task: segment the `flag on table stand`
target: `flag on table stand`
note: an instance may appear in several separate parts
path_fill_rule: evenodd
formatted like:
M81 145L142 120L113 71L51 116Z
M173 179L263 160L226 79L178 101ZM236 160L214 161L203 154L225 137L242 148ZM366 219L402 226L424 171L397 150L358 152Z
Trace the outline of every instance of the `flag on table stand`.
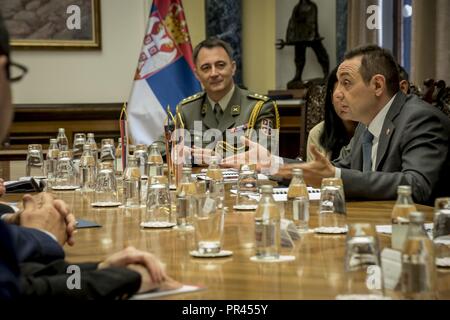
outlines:
M152 6L143 45L139 59L128 107L129 129L134 143L150 144L157 140L164 135L164 122L167 117L164 107L170 105L174 114L176 105L183 99L201 90L200 85L196 79L193 72L192 48L181 0L154 0Z

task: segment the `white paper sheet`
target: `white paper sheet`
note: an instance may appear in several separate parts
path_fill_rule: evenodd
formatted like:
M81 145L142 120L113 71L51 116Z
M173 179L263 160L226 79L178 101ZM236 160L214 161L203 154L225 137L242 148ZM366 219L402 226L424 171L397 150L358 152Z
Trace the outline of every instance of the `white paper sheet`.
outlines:
M184 285L183 286L177 289L160 291L158 290L146 293L138 294L135 295L130 298L130 300L148 300L157 298L170 295L174 295L188 293L192 292L205 290L205 288L200 287L196 286Z

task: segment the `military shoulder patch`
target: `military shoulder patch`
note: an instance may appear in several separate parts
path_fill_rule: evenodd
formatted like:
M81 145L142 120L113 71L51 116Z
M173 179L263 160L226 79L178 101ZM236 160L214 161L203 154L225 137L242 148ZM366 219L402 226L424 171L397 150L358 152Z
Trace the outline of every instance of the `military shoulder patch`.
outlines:
M181 101L180 104L183 105L199 99L206 93L203 92L201 92L186 98Z
M259 100L267 101L271 99L270 98L266 96L255 93L250 93L252 94L248 94L248 97Z
M273 125L273 121L270 119L262 119L261 125L261 129L262 133L266 135L267 136L271 136L272 134Z

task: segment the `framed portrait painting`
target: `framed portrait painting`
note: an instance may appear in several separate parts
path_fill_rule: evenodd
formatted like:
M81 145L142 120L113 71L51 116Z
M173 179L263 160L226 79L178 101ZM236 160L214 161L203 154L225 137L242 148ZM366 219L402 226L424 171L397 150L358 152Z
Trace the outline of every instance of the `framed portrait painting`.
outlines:
M17 49L24 48L47 49L101 49L100 10L100 0L10 0L6 1L0 1L0 11L10 34L11 42L11 46Z

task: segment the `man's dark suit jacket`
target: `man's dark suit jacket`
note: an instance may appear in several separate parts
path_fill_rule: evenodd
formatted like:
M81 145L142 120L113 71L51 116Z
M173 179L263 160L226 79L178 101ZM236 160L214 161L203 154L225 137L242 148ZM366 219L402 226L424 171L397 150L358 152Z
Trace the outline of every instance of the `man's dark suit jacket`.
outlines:
M14 247L10 233L8 228L4 222L0 220L0 300L13 299L18 297L19 293L19 269Z
M21 278L20 285L22 299L77 299L89 300L94 299L109 299L115 300L128 298L138 291L140 287L141 279L140 274L126 268L108 268L97 270L97 264L89 263L76 265L80 267L80 288L71 290L68 286L68 279L71 284L75 283L70 279L74 274L72 270L68 270L69 264L62 260L58 260L46 265L35 263L26 263L21 265Z
M17 258L19 262L26 262L31 261L45 264L60 259L64 259L65 255L62 246L53 239L51 237L40 230L13 225L8 224L7 227L12 238L12 242L15 248ZM0 214L0 219L2 215Z
M344 184L346 196L353 199L380 200L391 200L397 198L397 186L402 185L411 185L413 198L416 203L432 205L435 198L442 196L450 196L450 154L449 150L450 140L450 120L438 109L424 102L415 96L406 96L400 91L395 97L383 124L376 157L376 172L362 172L362 135L366 127L360 123L350 144L351 152L343 158L334 161L334 165L342 169L341 174Z

